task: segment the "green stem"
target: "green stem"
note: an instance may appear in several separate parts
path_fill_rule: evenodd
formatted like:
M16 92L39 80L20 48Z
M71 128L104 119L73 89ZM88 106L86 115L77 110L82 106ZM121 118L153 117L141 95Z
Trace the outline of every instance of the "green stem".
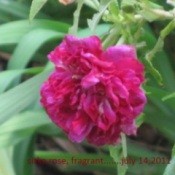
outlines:
M120 31L119 30L119 29L115 27L112 29L111 30L109 34L103 42L103 48L106 48L117 43L115 42L118 40Z
M169 20L173 20L175 16L175 12L174 10L170 11L160 10L162 9L156 9L144 8L144 10L153 14L157 17L156 20L156 21ZM144 20L145 20L143 16L139 14L135 14L137 15L134 15L135 21Z
M121 140L122 140L120 145L112 146L109 147L110 155L116 163L117 170L117 174L120 175L125 175L127 172L128 166L126 165L122 165L122 160L125 158L127 158L127 149L126 138L125 134L122 133L121 136Z
M121 133L122 143L122 145L123 155L125 159L127 156L127 150L126 137L124 133Z
M162 49L164 45L164 40L167 35L175 28L175 20L171 21L160 33L160 35L157 42L155 46L150 52L146 54L146 59L150 60L151 61L154 56L158 51L162 50Z
M77 35L79 21L81 9L83 5L84 1L85 0L79 0L78 3L78 5L76 11L75 10L73 17L74 15L74 20L73 25L69 30L69 34L72 34Z

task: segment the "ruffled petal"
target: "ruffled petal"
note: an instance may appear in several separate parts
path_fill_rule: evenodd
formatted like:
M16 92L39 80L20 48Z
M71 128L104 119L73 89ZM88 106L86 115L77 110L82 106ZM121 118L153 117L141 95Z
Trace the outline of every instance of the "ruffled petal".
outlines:
M117 119L116 113L115 112L112 108L110 104L107 100L105 100L100 104L99 109L100 112L98 113L102 114L98 117L98 127L105 131L109 129L109 128Z
M113 46L108 48L103 54L103 58L106 60L115 64L117 70L120 72L124 70L131 70L135 71L137 76L138 76L141 81L143 81L144 78L143 77L144 68L142 64L141 64L137 58L135 47L126 45L120 45L116 46Z
M89 120L86 116L86 115L81 112L77 112L77 115L75 120L71 122L73 123L71 124L70 128L69 133L69 138L74 142L78 142L78 143L85 139L85 138L89 133L92 127L92 125Z
M92 72L90 73L84 77L83 78L81 82L81 84L82 88L87 89L95 85L100 82L99 78L97 78L97 76L92 73L94 72Z
M118 45L116 46L112 46L107 49L103 54L103 57L107 60L117 64L120 60L131 58L129 59L137 59L135 47L130 45Z
M49 116L54 123L65 131L71 141L78 143L86 139L91 143L100 146L107 144L117 144L120 140L120 133L124 131L127 135L136 134L135 118L142 112L146 101L146 97L144 92L140 87L144 79L144 67L137 59L135 47L126 45L113 46L104 51L102 49L101 41L97 36L93 36L81 39L71 35L67 35L61 44L54 49L48 56L50 60L55 64L55 68L53 72L43 84L41 88L41 103Z

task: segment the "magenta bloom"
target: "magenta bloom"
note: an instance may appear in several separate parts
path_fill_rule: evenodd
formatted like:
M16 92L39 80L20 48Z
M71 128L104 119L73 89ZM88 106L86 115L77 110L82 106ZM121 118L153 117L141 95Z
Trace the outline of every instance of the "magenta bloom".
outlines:
M88 142L99 146L107 144L115 144L119 142L120 138L120 133L122 132L128 135L136 135L136 130L135 119L143 110L146 100L144 92L140 87L144 79L144 68L137 58L135 48L132 46L125 45L113 46L104 51L102 48L100 38L93 36L87 38L81 39L69 35L65 37L62 43L51 52L48 57L55 65L55 69L48 79L43 83L41 90L41 103L54 123L65 131L70 139L75 142L80 142L87 138Z

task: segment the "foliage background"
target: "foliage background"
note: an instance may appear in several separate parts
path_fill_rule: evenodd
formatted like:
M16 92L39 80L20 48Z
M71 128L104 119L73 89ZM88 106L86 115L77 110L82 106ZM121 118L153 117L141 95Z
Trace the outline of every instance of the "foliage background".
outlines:
M59 166L55 166L51 164L43 165L29 165L28 160L33 157L38 157L46 159L53 158L66 158L68 161L73 155L81 159L102 158L106 161L112 161L107 147L100 148L96 148L90 145L85 142L78 145L70 142L62 132L49 119L39 104L39 89L41 84L47 77L53 66L47 60L47 53L57 45L68 32L69 27L73 24L73 13L76 8L76 4L65 6L59 4L57 0L49 0L33 20L30 23L28 19L31 3L31 1L23 0L0 0L0 124L0 175L8 174L6 175L57 174L76 174L99 175L116 174L116 165L112 164L106 164L82 166L78 165ZM174 74L175 68L175 49L174 40L175 34L172 29L164 41L164 47L156 53L151 61L154 66L150 68L149 63L145 62L145 56L155 45L160 35L160 31L167 26L172 19L163 18L163 17L151 19L156 16L150 16L144 11L146 15L144 23L141 27L137 26L142 31L137 44L141 43L141 47L138 50L138 57L145 63L146 69L146 82L144 86L148 98L148 102L143 115L139 118L140 126L137 137L128 137L127 142L128 156L138 160L140 158L165 157L173 160L166 169L167 164L147 164L138 164L129 166L126 174L131 175L149 175L158 175L162 174L169 175L174 175L175 171L175 163L172 150L175 139L175 100L174 96L175 88L175 78ZM84 4L82 11L79 26L78 36L84 37L93 34L87 24L87 18L92 19L96 10ZM100 36L105 40L110 35L110 31L114 26L111 21L105 22L102 19L96 27L96 34ZM164 1L153 1L167 11L171 10L173 7ZM160 73L163 80L161 84L159 75L155 74L155 67ZM166 100L162 100L168 95L171 97ZM130 25L128 29L132 32ZM119 35L124 36L124 32ZM114 157L119 155L115 153ZM148 15L151 18L147 19ZM117 42L117 37L114 42Z

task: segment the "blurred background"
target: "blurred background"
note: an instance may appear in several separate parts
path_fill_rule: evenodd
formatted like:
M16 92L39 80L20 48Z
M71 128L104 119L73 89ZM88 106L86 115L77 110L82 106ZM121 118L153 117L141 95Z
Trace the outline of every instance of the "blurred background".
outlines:
M116 165L111 163L113 159L109 157L108 147L97 148L85 142L81 144L75 144L69 141L64 133L51 122L39 104L39 88L41 84L48 75L47 70L53 66L48 63L47 55L62 39L68 32L69 27L73 24L73 14L76 8L76 4L72 4L68 6L63 6L56 0L49 0L37 15L33 21L29 22L29 13L32 0L0 0L0 156L0 175L76 175L111 175L116 174ZM144 88L147 94L148 100L144 113L140 118L138 133L137 137L127 137L127 142L128 156L138 161L135 165L129 165L127 175L158 175L163 174L167 164L166 160L170 161L175 138L175 97L164 101L161 99L175 91L175 33L174 31L165 39L164 50L157 53L152 63L162 76L163 80L163 84L159 85L150 73L146 71L146 81ZM139 40L146 42L146 46L138 51L139 58L143 60L145 55L148 50L153 48L159 36L160 32L169 22L160 20L155 22L148 22L143 25L143 32ZM57 165L52 163L40 164L28 164L31 158L53 159L55 158L71 160L74 155L78 159L102 159L106 162L102 164L84 166L79 164ZM81 15L78 36L87 36L91 34L87 24L87 19L91 19L96 11L84 4ZM102 19L96 29L98 35L103 38L108 33L111 23L104 23ZM172 8L165 1L153 1L167 10ZM140 165L140 157L143 161ZM149 161L156 159L156 161L151 162Z

